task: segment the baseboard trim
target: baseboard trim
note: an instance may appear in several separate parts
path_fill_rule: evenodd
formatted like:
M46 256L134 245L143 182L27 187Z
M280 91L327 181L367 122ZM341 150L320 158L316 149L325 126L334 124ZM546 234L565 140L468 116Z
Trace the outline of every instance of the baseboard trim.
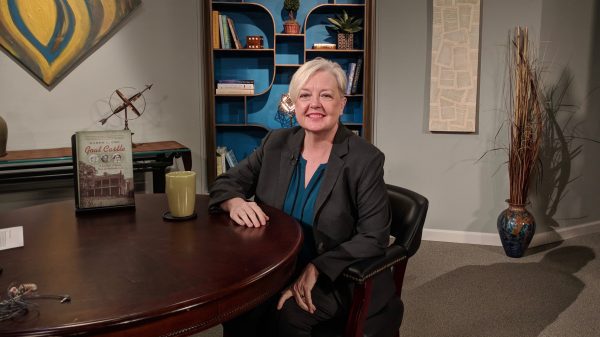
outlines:
M432 241L485 245L496 246L501 246L501 242L497 233L472 232L434 229L429 229L425 228L423 231L423 240ZM533 247L561 241L576 237L600 232L600 221L584 224L569 227L553 229L549 231L535 234L529 247Z
M590 223L578 225L570 227L562 228L558 228L554 230L542 233L539 235L535 235L530 246L533 247L551 243L565 240L577 237L591 234L600 232L600 221L596 221Z
M423 231L423 240L430 241L435 241L456 243L475 244L497 246L501 245L498 235L499 234L493 233L473 232L459 231L435 229L429 229L425 228Z

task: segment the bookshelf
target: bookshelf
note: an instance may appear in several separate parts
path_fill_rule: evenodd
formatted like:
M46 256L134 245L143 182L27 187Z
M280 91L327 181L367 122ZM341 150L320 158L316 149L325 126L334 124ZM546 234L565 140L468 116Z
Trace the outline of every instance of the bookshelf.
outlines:
M372 141L372 105L373 101L372 70L374 25L373 21L374 5L372 0L302 0L295 18L301 25L299 34L283 34L283 23L287 18L287 13L283 8L283 0L257 0L252 2L240 1L206 1L204 6L206 53L205 100L207 163L208 183L216 178L217 166L216 148L224 146L233 151L237 160L242 160L254 150L269 130L290 126L287 122L277 116L277 109L282 94L287 93L289 83L293 74L305 61L320 57L338 62L346 72L351 64L362 58L362 68L356 92L348 95L346 107L341 120L346 126L368 140ZM329 25L327 18L340 14L343 9L351 16L364 17L363 30L354 35L354 49L347 50L331 49L313 49L314 43L336 43L336 34L325 27ZM242 46L246 48L246 37L252 35L263 36L263 49L235 49L235 43L231 41L232 49L213 45L214 32L220 27L213 20L215 11L230 18L234 22L235 32ZM230 79L253 80L254 90L253 94L216 94L217 81Z

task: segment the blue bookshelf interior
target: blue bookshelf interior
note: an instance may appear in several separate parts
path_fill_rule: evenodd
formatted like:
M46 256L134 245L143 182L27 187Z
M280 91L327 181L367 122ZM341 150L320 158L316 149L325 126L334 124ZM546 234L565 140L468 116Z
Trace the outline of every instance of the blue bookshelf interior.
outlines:
M300 64L304 63L304 41L303 36L299 35L287 36L283 35L279 35L277 39L276 48L276 58L275 63L279 65L284 64Z
M234 97L218 96L215 98L216 102L216 109L218 112L215 117L216 119L216 124L244 124L246 121L245 115L244 98L242 97Z
M262 139L269 130L290 126L290 118L277 111L282 94L288 93L288 86L294 73L305 61L320 57L338 62L346 72L350 64L364 57L364 30L354 35L354 50L312 50L314 43L336 43L336 32L328 28L329 23L327 19L341 13L345 9L349 15L365 17L365 0L301 0L296 19L301 26L300 34L289 35L283 34L283 22L288 19L288 13L283 8L284 0L257 0L252 2L232 1L212 1L212 10L231 18L243 49L213 49L213 70L215 83L220 80L254 80L254 94L238 95L214 95L214 109L215 139L217 147L225 146L233 151L238 160L242 160L258 147ZM341 121L348 127L360 135L364 135L364 99L362 85L363 66L356 94L347 96L347 103ZM246 49L246 38L249 34L263 36L263 49ZM296 125L293 118L292 125Z
M360 17L364 17L364 6L341 6L337 4L335 5L322 5L315 8L306 21L306 48L309 49L316 43L336 43L337 37L337 32L329 28L330 24L327 18L331 18L343 13L344 9L350 16ZM354 43L355 49L363 49L363 35L361 30L361 32L354 34Z
M217 127L217 134L216 138L218 146L225 146L233 151L238 160L245 158L249 155L259 146L262 139L267 133L269 131L259 126L248 125L243 127L235 126L221 126Z

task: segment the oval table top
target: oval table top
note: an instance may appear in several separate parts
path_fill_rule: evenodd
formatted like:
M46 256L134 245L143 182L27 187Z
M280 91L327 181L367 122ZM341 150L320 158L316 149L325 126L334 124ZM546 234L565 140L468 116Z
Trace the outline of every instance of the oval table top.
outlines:
M115 210L75 215L74 201L51 203L0 213L0 228L24 226L24 247L0 251L0 298L7 299L5 290L10 284L36 283L40 295L68 294L71 298L70 304L51 299L30 300L36 307L24 316L0 323L0 336L94 334L140 336L187 335L206 329L245 312L279 291L293 273L296 256L302 241L301 228L294 219L271 207L262 206L271 219L265 227L249 228L234 225L225 213L208 214L208 196L196 197L197 219L179 222L166 222L161 218L167 207L166 195L162 194L136 194L136 209Z

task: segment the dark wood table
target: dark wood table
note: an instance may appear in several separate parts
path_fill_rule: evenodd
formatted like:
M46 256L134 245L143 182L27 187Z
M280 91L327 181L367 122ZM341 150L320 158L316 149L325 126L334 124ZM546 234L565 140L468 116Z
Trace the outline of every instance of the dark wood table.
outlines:
M302 241L301 228L292 218L273 208L264 206L271 222L263 228L244 228L231 223L226 214L207 214L208 196L197 196L197 219L180 222L163 222L162 215L167 208L166 196L162 194L136 195L136 209L87 214L75 216L74 201L57 202L0 213L0 228L23 226L25 247L0 251L0 265L4 270L0 277L0 296L6 300L6 289L12 282L37 284L39 294L70 294L72 302L61 304L57 300L37 299L38 309L18 319L0 322L0 335L5 336L92 334L131 336L173 336L188 335L211 327L245 312L279 291L293 273L296 256Z

